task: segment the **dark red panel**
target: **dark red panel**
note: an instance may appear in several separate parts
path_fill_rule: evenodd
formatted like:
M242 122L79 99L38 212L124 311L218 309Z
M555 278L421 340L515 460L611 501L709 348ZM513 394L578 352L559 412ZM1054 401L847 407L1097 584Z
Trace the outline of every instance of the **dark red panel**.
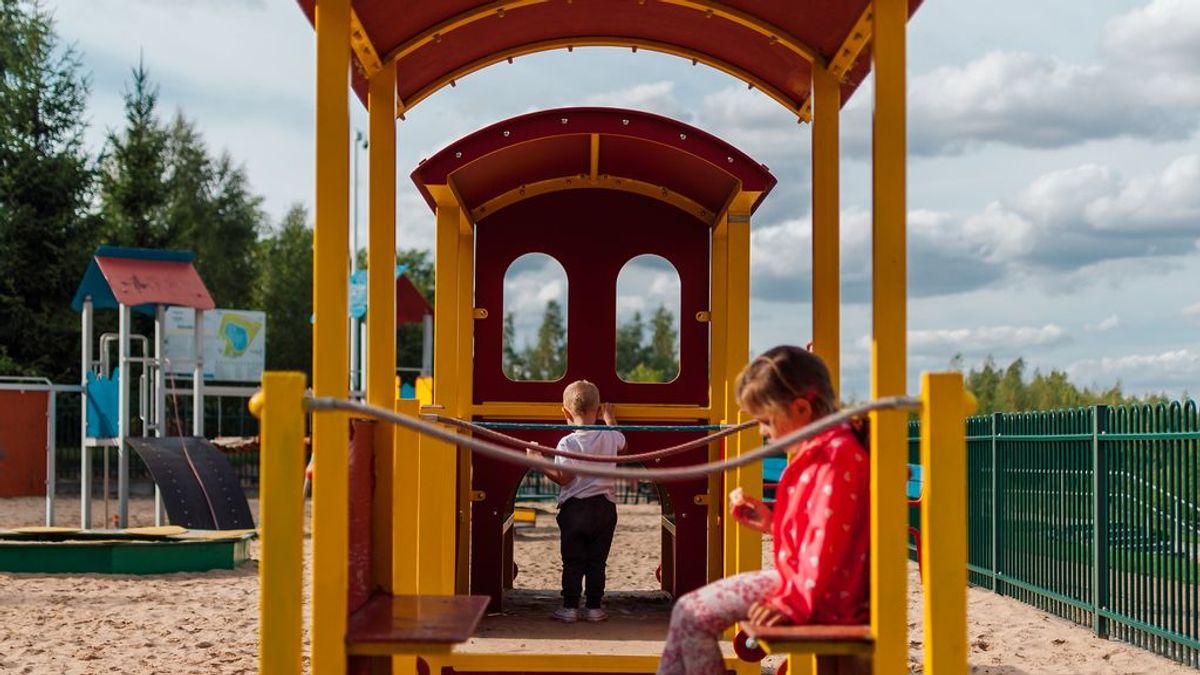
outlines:
M48 393L44 391L0 391L0 497L35 496L45 494L46 484Z
M481 160L464 166L452 174L452 179L465 205L473 208L490 199L522 185L538 181L572 175L585 174L589 171L590 137L584 133L562 136L551 136L507 147L505 152L493 154Z
M405 275L401 275L396 278L395 286L396 298L396 320L397 326L413 323L422 323L424 315L433 314L433 309L427 300Z
M630 137L614 136L605 136L600 146L600 173L637 179L661 186L695 200L713 212L719 212L735 189L737 182L731 175L706 162L698 161L692 155L670 148Z
M708 404L708 324L694 320L697 312L709 309L709 228L683 212L650 197L602 189L581 189L543 195L520 202L480 221L477 227L476 256L476 306L489 310L487 318L475 321L474 401L561 401L562 388L571 381L585 378L597 384L604 399L623 403ZM560 382L513 382L502 373L503 280L510 263L527 252L544 252L561 262L568 278L567 372ZM681 281L680 374L673 382L658 384L627 383L618 379L615 366L616 282L621 268L633 257L643 254L660 255L675 266Z

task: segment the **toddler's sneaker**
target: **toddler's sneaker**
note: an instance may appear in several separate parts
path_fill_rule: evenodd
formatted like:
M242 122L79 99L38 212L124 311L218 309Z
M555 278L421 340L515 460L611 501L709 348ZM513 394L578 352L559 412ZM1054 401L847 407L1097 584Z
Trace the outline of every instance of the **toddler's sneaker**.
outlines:
M575 623L578 619L578 608L559 607L551 616L552 619L566 623Z
M587 608L585 611L585 619L589 622L601 622L608 619L608 614L601 608Z

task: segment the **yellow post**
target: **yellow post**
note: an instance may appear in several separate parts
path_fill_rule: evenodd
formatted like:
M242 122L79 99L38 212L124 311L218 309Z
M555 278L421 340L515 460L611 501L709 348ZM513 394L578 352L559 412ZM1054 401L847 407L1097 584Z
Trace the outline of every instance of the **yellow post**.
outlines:
M961 373L922 374L923 403L920 446L923 486L921 517L924 604L925 672L931 675L967 672L967 524L965 417L966 400Z
M835 395L840 391L840 294L839 207L839 122L841 102L840 81L823 68L814 65L812 69L814 112L812 127L812 334L814 352L822 358L828 367Z
M749 341L750 263L750 202L740 194L730 209L727 233L727 301L726 402L728 419L732 422L741 422L747 419L738 408L734 388L736 377L748 360L750 350ZM761 569L761 534L748 528L733 526L733 559L726 562L727 574ZM734 485L741 487L748 496L762 498L762 463L754 463L734 470L731 476ZM752 429L738 434L735 442L727 443L727 447L735 450L730 455L740 455L759 445L762 439L756 430Z
M391 550L391 591L398 595L409 595L418 593L418 562L419 554L418 513L420 496L419 471L419 436L416 431L388 424L393 430L393 458L391 483L393 487L390 524L392 541L397 543ZM415 658L411 656L395 656L392 660L392 673L408 673L417 672ZM414 399L395 400L395 411L413 418L419 415L420 402Z
M348 340L349 134L350 0L323 0L316 6L316 181L314 251L313 395L345 399L348 395ZM348 429L346 415L326 413L314 416L312 427L314 462L312 542L313 557L312 612L312 670L317 675L346 672L345 642L347 617Z
M727 327L728 323L727 286L728 222L723 220L714 226L711 245L710 350L710 397L711 421L715 423L727 423L732 420L728 417L726 402L727 384ZM708 579L712 581L725 575L724 560L732 560L733 525L727 516L727 478L725 474L715 474L709 478L709 491L712 496L709 517L710 524ZM709 458L715 460L722 444L714 443ZM728 439L723 445L728 448L734 448L734 439ZM720 527L717 523L725 523L725 527Z
M458 295L456 316L458 364L456 376L456 396L457 408L454 414L460 419L470 419L473 394L473 356L474 300L473 288L474 268L474 229L465 212L460 210L457 263L458 267L457 291ZM466 594L469 583L469 562L471 514L469 499L472 479L471 452L466 448L461 448L458 453L458 482L456 492L456 512L457 536L456 543L455 592Z
M457 538L456 468L457 454L454 446L421 436L419 465L420 501L418 518L419 548L418 582L420 593L454 594L456 577L455 551ZM456 415L459 408L457 385L459 355L457 345L459 258L460 247L459 236L461 209L446 190L438 200L436 233L434 405L446 414Z
M259 572L260 582L260 621L259 672L263 674L299 674L301 670L303 569L304 503L302 478L305 464L304 440L305 417L304 404L305 377L300 373L266 372L263 379L261 418L259 533L261 543Z
M370 80L368 97L370 146L369 155L368 311L366 317L367 342L366 395L368 404L392 410L396 398L394 388L396 351L395 284L396 247L395 228L396 137L395 128L395 68L389 66L378 71ZM393 471L393 425L379 422L375 429L375 486L373 496L372 571L374 583L391 593Z
M906 286L905 191L906 187L905 58L905 36L908 0L875 0L873 17L875 92L873 127L873 190L872 271L873 287L872 398L900 395L906 392ZM877 675L899 674L907 671L907 593L906 518L904 477L907 462L906 413L898 410L871 414L872 493L871 622L875 639L875 671Z

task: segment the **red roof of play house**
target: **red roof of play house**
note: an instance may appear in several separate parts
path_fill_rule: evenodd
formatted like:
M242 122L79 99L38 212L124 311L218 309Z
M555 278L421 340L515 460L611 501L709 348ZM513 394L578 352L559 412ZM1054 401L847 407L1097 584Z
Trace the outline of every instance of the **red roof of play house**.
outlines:
M397 326L413 323L421 323L425 315L433 313L433 308L405 274L399 274L396 279L395 285L396 301L396 322Z
M91 297L95 309L114 308L121 304L144 309L148 306L159 305L180 306L206 310L215 308L215 303L193 265L193 255L188 252L102 246L97 249L71 305L78 312L85 297Z
M436 90L490 64L544 50L603 45L661 51L708 64L740 78L767 93L801 117L807 116L811 61L828 64L835 75L843 79L842 94L846 101L870 69L869 21L864 21L870 0L640 0L436 0L353 0L352 38L357 66L366 58L368 69L395 60L400 114ZM354 69L354 89L366 101L366 81L359 67ZM297 0L311 22L314 18L315 0ZM908 0L910 15L922 0Z
M487 216L479 208L494 197L545 180L594 175L636 180L684 196L704 208L703 218L720 212L736 189L761 193L759 203L777 182L769 170L730 144L706 132L673 119L634 110L589 107L555 109L526 114L485 127L449 145L423 162L411 175L432 209L435 200L426 186L451 184L476 219Z

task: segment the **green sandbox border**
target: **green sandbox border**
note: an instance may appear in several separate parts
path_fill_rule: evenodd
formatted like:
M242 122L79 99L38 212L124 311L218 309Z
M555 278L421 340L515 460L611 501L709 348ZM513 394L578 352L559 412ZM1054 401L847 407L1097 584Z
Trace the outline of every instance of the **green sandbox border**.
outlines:
M23 537L18 540L0 540L0 571L18 573L90 573L147 575L207 571L217 569L233 569L249 559L249 543L256 533L250 532L238 536L216 539L166 539L155 541L124 541L109 539L93 541L47 541Z

